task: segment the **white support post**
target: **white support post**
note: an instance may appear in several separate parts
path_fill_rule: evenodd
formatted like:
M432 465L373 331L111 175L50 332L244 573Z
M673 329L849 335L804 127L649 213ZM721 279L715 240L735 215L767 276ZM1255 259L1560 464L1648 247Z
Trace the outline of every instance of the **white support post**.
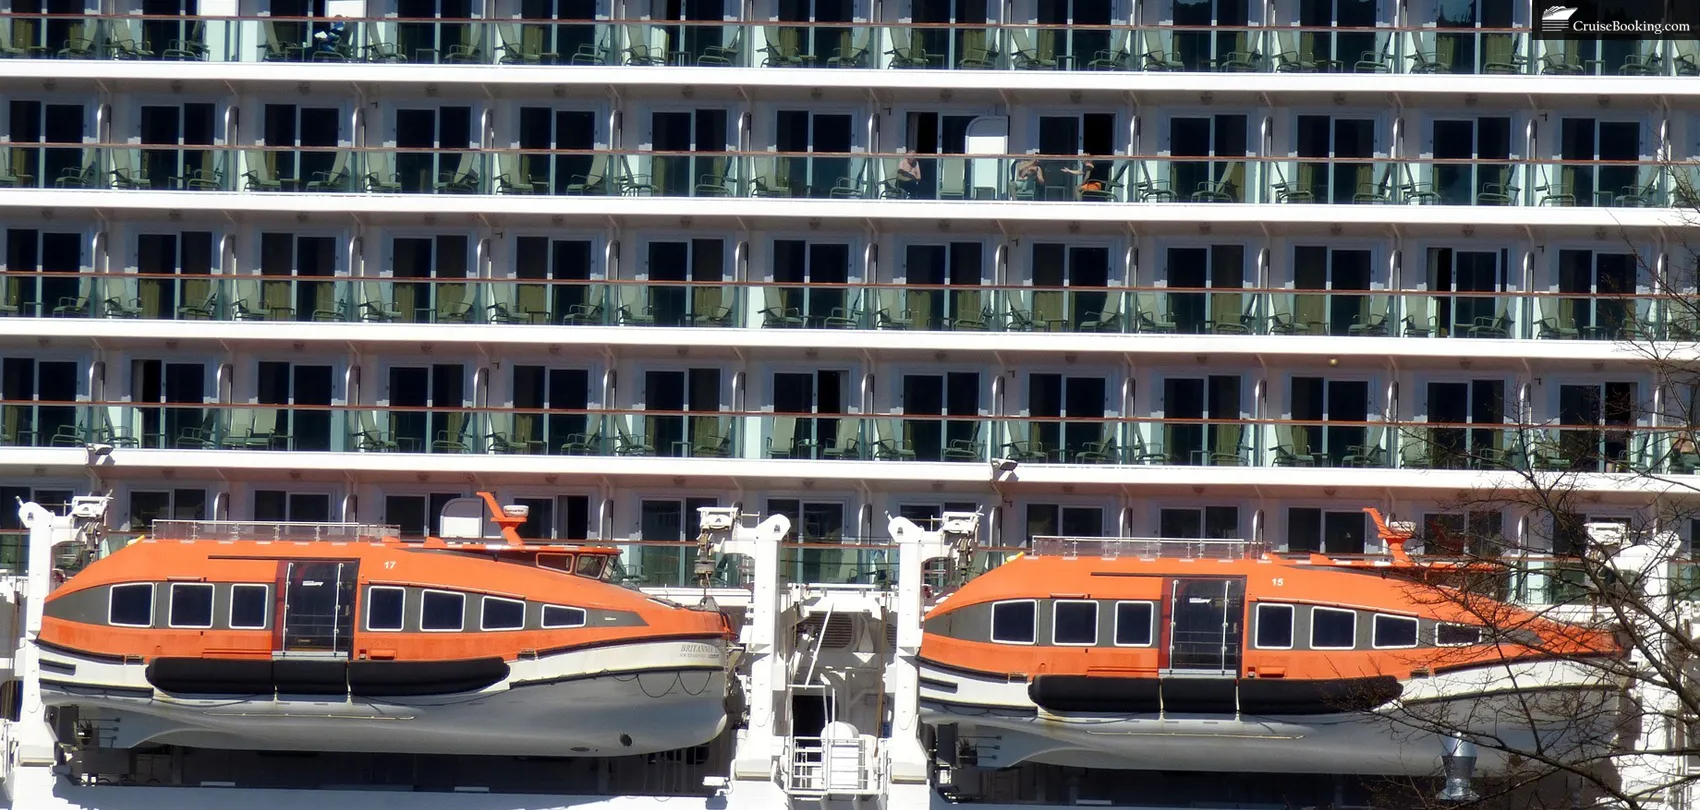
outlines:
M23 769L48 769L56 764L56 740L47 722L41 698L39 656L35 641L42 627L45 599L51 591L56 549L61 545L75 543L91 544L103 527L109 497L78 497L73 499L71 514L59 517L36 503L25 503L18 509L21 522L29 530L27 556L28 572L23 591L24 621L13 657L16 677L21 681L20 719L10 730L11 744L5 753L4 787L9 799L15 795L17 782L26 775ZM31 782L53 781L48 774Z
M951 556L956 546L965 548L976 539L979 515L971 513L945 513L940 531L928 532L904 517L889 518L888 532L898 547L898 582L895 655L887 671L887 687L893 695L893 722L886 748L888 806L925 806L906 804L898 798L901 793L916 801L925 801L930 778L929 756L921 744L916 660L922 643L925 605L925 565L928 560Z
M736 524L738 515L727 515L730 509L704 508L702 525L708 530L710 526L723 526L725 541L718 543L721 553L746 555L753 559L753 591L747 624L740 639L748 672L745 690L749 713L748 725L736 742L732 767L732 779L770 781L774 778L774 758L782 748L775 734L775 714L789 708L776 706L780 669L783 662L776 644L779 609L779 543L790 531L790 520L782 515L774 515L751 529Z

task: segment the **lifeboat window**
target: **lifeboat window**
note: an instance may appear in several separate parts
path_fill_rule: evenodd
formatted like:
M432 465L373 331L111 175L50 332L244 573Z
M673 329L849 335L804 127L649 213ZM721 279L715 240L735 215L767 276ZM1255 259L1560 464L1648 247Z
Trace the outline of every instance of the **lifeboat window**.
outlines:
M1436 644L1440 646L1466 646L1480 644L1482 640L1482 628L1455 624L1441 623L1436 626Z
M544 605L542 611L542 626L547 629L573 628L585 626L586 622L586 611L581 608L550 605Z
M581 576L595 579L601 577L606 566L607 559L599 555L583 554L578 557L576 568L576 573Z
M109 624L118 626L141 627L151 627L153 620L153 598L154 586L150 583L115 585L109 590Z
M237 584L232 586L230 607L229 624L232 629L266 629L269 600L269 586L261 584Z
M995 642L1017 644L1034 644L1036 639L1036 623L1037 605L1036 600L1020 600L993 604L991 623L991 639Z
M1291 649L1293 645L1295 608L1291 605L1281 604L1257 604L1256 612L1255 647L1262 649Z
M573 570L573 555L569 554L549 553L539 553L536 558L536 563L539 567L569 573Z
M1355 647L1356 615L1355 611L1317 607L1312 609L1311 649L1351 649Z
M404 600L405 592L403 588L393 587L373 586L367 592L367 631L399 631L403 629Z
M169 626L175 628L208 628L212 627L214 586L210 584L188 583L172 583L171 588L168 621Z
M1150 602L1117 602L1116 607L1115 642L1116 646L1151 646L1153 642L1153 632L1154 605Z
M1059 600L1054 603L1052 640L1055 645L1067 645L1090 646L1097 644L1097 625L1098 603L1093 601Z
M425 590L422 594L420 625L422 631L454 632L462 630L464 626L465 594L443 591Z
M1418 622L1417 618L1383 615L1378 614L1373 617L1372 646L1377 649L1398 648L1412 648L1417 645L1418 633Z
M525 602L497 597L485 596L482 601L481 630L504 630L523 629L525 622Z

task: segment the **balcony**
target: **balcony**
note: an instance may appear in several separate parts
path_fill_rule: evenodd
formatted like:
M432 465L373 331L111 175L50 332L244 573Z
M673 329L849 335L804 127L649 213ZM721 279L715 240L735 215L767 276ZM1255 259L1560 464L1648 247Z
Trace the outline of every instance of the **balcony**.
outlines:
M0 316L164 321L287 322L528 326L583 326L1097 334L1183 334L1622 341L1627 340L1694 340L1700 332L1688 295L1376 290L1296 291L1290 288L1057 287L982 285L577 280L102 273L0 273Z
M179 62L548 66L664 66L886 70L1297 73L1700 76L1700 46L1693 42L1545 41L1526 28L1369 27L1084 25L806 23L787 21L671 21L599 19L454 19L8 14L0 17L0 44L8 57L43 59L159 60Z
M477 408L176 402L154 403L0 402L0 446L60 448L105 444L118 449L540 456L549 455L658 458L977 463L1003 457L1027 464L1099 466L1251 467L1700 474L1700 457L1687 428L1619 424L1390 422L1125 417L1075 418L931 414L776 414L764 412Z
M1407 205L1658 208L1693 207L1700 198L1700 168L1652 161L1596 161L1355 158L983 155L942 157L904 154L475 149L471 150L203 145L39 144L0 146L0 186L14 188L265 194L461 195L869 200L933 200L980 203ZM304 176L282 176L277 165L320 167ZM898 173L904 160L913 160L917 176Z

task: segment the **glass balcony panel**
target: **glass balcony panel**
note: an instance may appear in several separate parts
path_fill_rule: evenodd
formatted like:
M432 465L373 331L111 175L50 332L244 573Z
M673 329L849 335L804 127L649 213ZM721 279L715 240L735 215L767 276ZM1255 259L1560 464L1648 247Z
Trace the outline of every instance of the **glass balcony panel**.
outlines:
M1290 295L1277 294L1268 328L1271 334L1358 336L1390 336L1397 316L1392 307L1393 297L1377 291L1367 290L1341 290L1330 292L1301 292Z
M841 414L774 414L761 417L761 426L763 438L763 458L861 460L867 458L868 442L864 432L865 420L858 416Z
M726 327L740 325L738 304L739 288L713 283L674 283L625 283L613 286L613 293L618 299L614 307L614 322L620 325L688 327ZM568 305L568 313L586 303Z
M625 456L645 456L719 458L739 456L735 433L738 418L721 414L698 412L659 413L644 412L611 417L616 426L615 454Z
M147 190L209 191L231 190L229 160L235 156L229 149L211 145L151 145L139 147L110 147L101 150L107 161L106 186L114 189Z
M1028 287L1004 291L1004 296L1010 303L1008 330L1015 331L1073 332L1121 332L1127 330L1127 320L1122 314L1127 311L1126 294L1119 290L1087 287L1053 288Z

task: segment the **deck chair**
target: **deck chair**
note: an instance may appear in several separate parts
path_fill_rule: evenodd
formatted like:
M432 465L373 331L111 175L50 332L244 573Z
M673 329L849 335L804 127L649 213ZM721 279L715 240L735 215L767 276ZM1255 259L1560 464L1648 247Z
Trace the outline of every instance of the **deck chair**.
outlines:
M1574 304L1571 300L1548 296L1542 296L1537 300L1542 317L1536 322L1537 334L1542 339L1579 339L1579 330L1576 326L1574 316Z
M1160 307L1158 301L1159 294L1154 292L1140 292L1135 294L1135 311L1136 331L1150 333L1160 333L1171 334L1176 332L1178 327L1172 314Z
M909 441L903 434L897 419L882 419L875 421L877 439L874 446L874 459L879 460L915 460L916 455Z
M623 456L655 456L655 448L645 439L634 437L628 430L624 418L615 417L614 422L616 429L616 443L615 454Z
M723 45L707 45L696 61L697 66L732 66L738 62L741 54L744 27L740 26L735 29L731 40Z
M1354 316L1353 323L1348 326L1348 334L1355 336L1385 336L1389 335L1388 314L1388 297L1384 295L1372 295L1363 297L1363 306L1360 312Z
M359 305L360 319L365 322L392 323L401 320L403 314L397 303L385 296L384 292L385 282L375 281L361 282L362 299Z
M760 311L764 319L763 328L799 328L805 325L806 321L798 308L785 306L784 289L774 286L768 286L763 289L765 307Z
M498 164L499 172L496 177L496 193L501 194L536 194L540 191L547 192L547 183L539 184L523 171L522 165L525 161L525 157L514 153L506 152L498 154Z
M829 68L862 68L867 66L869 53L868 49L871 30L868 26L859 26L851 35L846 46L836 47L826 63Z
M571 177L564 191L566 195L609 195L612 183L609 174L609 155L600 153L594 156L587 173Z
M967 158L953 157L940 159L938 169L938 199L963 200L967 195L967 182L966 178Z
M460 412L452 412L443 415L445 428L436 432L431 448L433 453L470 453L470 446L467 440L471 414Z
M365 154L366 182L366 190L371 193L401 193L402 189L398 175L394 169L390 152L369 152Z
M496 26L501 42L499 46L500 54L497 61L501 64L516 65L558 64L561 60L558 53L542 51L538 41L527 41L523 26L516 24L504 24Z
M915 315L909 306L910 291L889 287L879 289L877 294L878 306L875 312L876 320L875 327L881 329L911 329L915 322Z
M907 28L887 28L886 41L892 44L892 50L885 52L890 58L889 66L893 68L928 68L935 58L925 51L920 31Z
M823 456L830 459L859 459L863 456L860 441L861 419L841 416L837 421L836 435L833 444L822 451Z
M776 415L772 417L770 434L767 440L766 454L768 458L793 458L797 448L797 417L789 415Z
M78 280L78 290L76 295L60 297L51 314L55 317L87 317L94 314L91 297L91 290L93 279L81 276Z
M648 291L645 286L636 284L625 284L619 286L619 297L620 303L617 308L617 323L621 325L630 325L651 326L656 324L653 309L648 303Z
M1121 303L1121 293L1110 292L1106 294L1102 310L1095 312L1083 312L1078 326L1078 331L1085 332L1122 332L1120 311Z
M349 189L350 175L348 166L349 152L339 150L335 155L332 166L328 171L313 172L312 179L305 185L305 190L309 192L344 192Z
M371 410L360 410L357 419L357 428L352 437L352 444L359 450L365 452L399 452L399 444L388 429L379 427L375 412Z
M462 152L456 166L453 170L441 174L438 181L432 186L436 193L479 193L479 175L477 169L477 155L472 152Z
M1059 64L1049 47L1035 49L1028 38L1026 28L1009 29L1013 64L1016 69L1056 69Z
M149 179L145 173L145 168L139 168L136 164L136 151L129 149L115 149L110 151L110 186L115 189L144 189L150 187Z
M627 25L626 30L626 41L630 44L624 49L626 65L652 66L665 65L667 61L665 39L667 34L664 30L646 25Z

